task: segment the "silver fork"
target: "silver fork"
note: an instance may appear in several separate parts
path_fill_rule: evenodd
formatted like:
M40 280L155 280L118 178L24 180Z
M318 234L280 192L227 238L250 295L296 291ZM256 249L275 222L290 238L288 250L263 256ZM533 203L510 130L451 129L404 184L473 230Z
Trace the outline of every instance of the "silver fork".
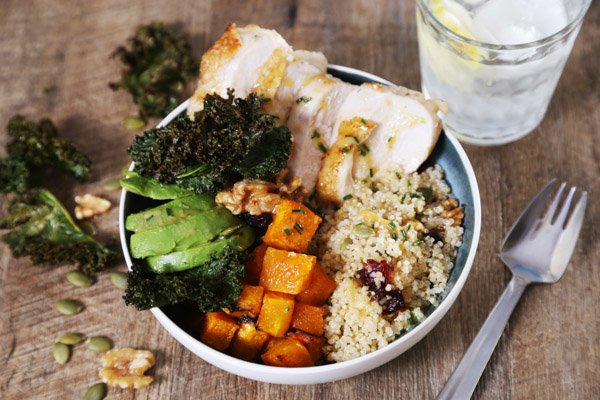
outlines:
M583 221L587 199L587 192L583 192L573 209L569 220L565 224L576 189L572 186L559 210L559 204L566 185L562 182L545 215L543 212L557 180L553 179L546 186L532 201L511 228L501 246L500 257L514 275L461 361L438 396L437 400L456 399L462 400L470 398L482 374L512 312L526 287L532 283L554 283L559 280L565 271L575 247Z

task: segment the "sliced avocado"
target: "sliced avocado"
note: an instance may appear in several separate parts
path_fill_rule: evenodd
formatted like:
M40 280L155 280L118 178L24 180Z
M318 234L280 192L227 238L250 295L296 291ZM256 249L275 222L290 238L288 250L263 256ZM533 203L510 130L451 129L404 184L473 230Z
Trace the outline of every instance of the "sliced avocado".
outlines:
M144 258L150 256L162 255L183 250L209 242L218 236L224 229L241 224L240 220L223 207L219 206L174 222L174 223L162 226L136 233L131 236L130 245L131 254L135 258Z
M121 187L128 191L142 196L157 200L168 200L175 199L194 194L194 192L181 188L175 184L164 184L154 179L141 176L134 172L128 172L125 178L120 180Z
M254 242L255 236L252 228L246 226L241 228L234 234L225 238L220 238L215 241L192 247L187 250L179 251L164 255L148 257L146 261L154 273L166 273L182 271L196 267L208 261L211 254L215 252L220 253L227 245L232 246L235 250L242 251L246 249Z
M173 223L177 221L192 215L196 215L203 211L216 207L215 203L211 195L193 195L180 198L153 208L145 210L141 212L129 215L126 220L126 229L135 232L139 232L148 230Z

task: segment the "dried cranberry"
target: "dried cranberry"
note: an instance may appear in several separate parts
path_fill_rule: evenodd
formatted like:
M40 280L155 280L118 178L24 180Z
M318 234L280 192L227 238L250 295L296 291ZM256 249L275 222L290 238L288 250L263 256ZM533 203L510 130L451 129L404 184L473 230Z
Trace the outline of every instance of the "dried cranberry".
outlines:
M390 291L385 293L386 300L382 307L382 313L385 315L394 313L400 311L405 311L407 308L405 303L401 292L397 289Z
M249 226L255 229L256 233L260 236L262 236L265 234L268 227L271 223L273 218L272 219L272 214L268 213L264 213L259 215L253 215L247 212L242 213L238 215L242 220L245 223Z

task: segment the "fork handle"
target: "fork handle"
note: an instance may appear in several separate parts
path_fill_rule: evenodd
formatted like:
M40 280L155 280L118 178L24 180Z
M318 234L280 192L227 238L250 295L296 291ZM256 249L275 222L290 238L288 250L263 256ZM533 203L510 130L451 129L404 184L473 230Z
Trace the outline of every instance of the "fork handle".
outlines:
M470 398L501 336L510 316L522 294L529 282L522 278L513 276L474 340L463 357L461 361L438 396L437 400L461 399L461 400Z

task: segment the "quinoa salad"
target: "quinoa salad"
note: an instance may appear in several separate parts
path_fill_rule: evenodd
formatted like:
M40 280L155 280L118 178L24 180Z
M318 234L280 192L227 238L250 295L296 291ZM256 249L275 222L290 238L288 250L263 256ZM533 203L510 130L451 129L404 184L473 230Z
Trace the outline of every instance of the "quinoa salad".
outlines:
M352 195L347 197L339 209L326 212L324 222L315 239L320 264L338 284L327 305L324 334L327 341L324 350L329 363L350 360L384 347L424 319L427 308L438 304L440 295L445 289L463 234L462 221L464 213L444 179L443 169L438 165L422 171L405 175L394 171L381 172L373 178L355 183Z

